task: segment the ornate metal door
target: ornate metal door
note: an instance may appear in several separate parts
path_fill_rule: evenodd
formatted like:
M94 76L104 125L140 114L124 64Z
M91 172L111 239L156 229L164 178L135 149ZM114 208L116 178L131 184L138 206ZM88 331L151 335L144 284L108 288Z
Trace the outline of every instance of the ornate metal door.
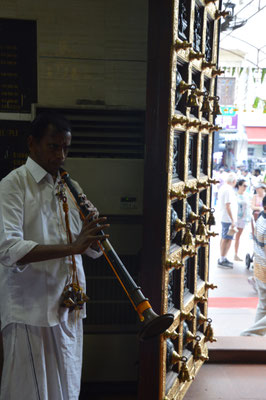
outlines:
M208 280L209 238L214 234L211 228L213 218L210 206L211 184L212 137L215 130L215 117L219 112L218 97L215 96L216 76L223 72L218 69L218 46L219 20L222 15L214 1L182 0L151 0L149 8L149 37L148 60L146 148L144 200L144 245L142 259L141 285L158 313L173 313L175 317L174 322L168 331L158 339L143 343L141 347L139 387L139 399L167 399L171 400L182 399L204 361L208 359L207 341L214 341L211 322L208 318L208 290L215 287Z

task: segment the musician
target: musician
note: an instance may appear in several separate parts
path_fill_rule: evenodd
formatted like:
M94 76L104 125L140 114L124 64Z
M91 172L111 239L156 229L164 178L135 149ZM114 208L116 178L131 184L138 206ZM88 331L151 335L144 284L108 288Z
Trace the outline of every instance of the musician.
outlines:
M71 141L71 131L68 121L60 115L49 113L42 113L32 122L30 134L28 138L29 155L26 164L14 170L0 182L0 304L1 326L3 336L4 360L0 400L40 400L77 400L79 396L82 359L82 320L85 316L85 277L82 264L81 253L94 258L101 256L97 243L109 236L99 231L109 226L104 218L99 218L96 209L88 202L92 212L82 224L74 199L60 179L59 169L66 158ZM81 191L77 183L76 188Z

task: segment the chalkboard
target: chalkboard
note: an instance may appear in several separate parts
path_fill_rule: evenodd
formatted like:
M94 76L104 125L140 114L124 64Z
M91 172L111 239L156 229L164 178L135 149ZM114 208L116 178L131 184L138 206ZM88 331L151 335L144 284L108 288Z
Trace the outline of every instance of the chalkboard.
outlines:
M37 48L36 21L7 19L0 19L0 112L12 112L27 113L31 112L31 104L37 102Z
M27 136L30 126L30 122L20 121L0 121L0 180L10 172L11 170L16 168L25 163L28 154L27 143Z

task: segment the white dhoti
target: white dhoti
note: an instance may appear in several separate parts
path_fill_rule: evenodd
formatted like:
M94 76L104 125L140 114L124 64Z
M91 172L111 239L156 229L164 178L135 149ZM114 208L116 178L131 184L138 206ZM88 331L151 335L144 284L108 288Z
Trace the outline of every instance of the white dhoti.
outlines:
M4 363L2 376L0 400L78 400L80 391L80 386L82 362L82 354L83 334L82 319L75 320L75 316L72 312L68 321L52 327L39 327L16 323L10 324L3 329Z
M255 321L253 325L245 330L239 335L244 336L265 336L266 334L266 283L262 282L260 279L256 278L255 277L257 290L258 292L259 300L255 317Z

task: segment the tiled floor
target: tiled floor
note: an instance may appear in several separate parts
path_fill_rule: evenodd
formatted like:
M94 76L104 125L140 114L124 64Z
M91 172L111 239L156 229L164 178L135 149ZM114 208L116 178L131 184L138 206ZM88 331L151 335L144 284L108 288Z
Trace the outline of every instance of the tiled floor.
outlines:
M201 368L195 380L190 387L183 400L266 400L266 381L265 377L266 373L266 366L264 365L221 364L217 365L211 364L204 364Z
M234 262L234 269L225 269L217 267L217 260L219 255L220 237L211 238L210 255L210 266L209 281L216 284L218 288L214 290L209 290L209 297L257 297L256 293L246 279L253 274L252 269L247 269L245 262L246 253L253 254L253 242L250 238L250 229L249 224L244 230L240 240L239 257L244 260L241 262ZM215 308L209 307L209 316L213 321L214 332L216 336L238 336L243 329L252 324L256 310L251 308ZM227 256L229 260L233 262L234 252L234 240ZM212 230L219 232L221 224L217 223Z

